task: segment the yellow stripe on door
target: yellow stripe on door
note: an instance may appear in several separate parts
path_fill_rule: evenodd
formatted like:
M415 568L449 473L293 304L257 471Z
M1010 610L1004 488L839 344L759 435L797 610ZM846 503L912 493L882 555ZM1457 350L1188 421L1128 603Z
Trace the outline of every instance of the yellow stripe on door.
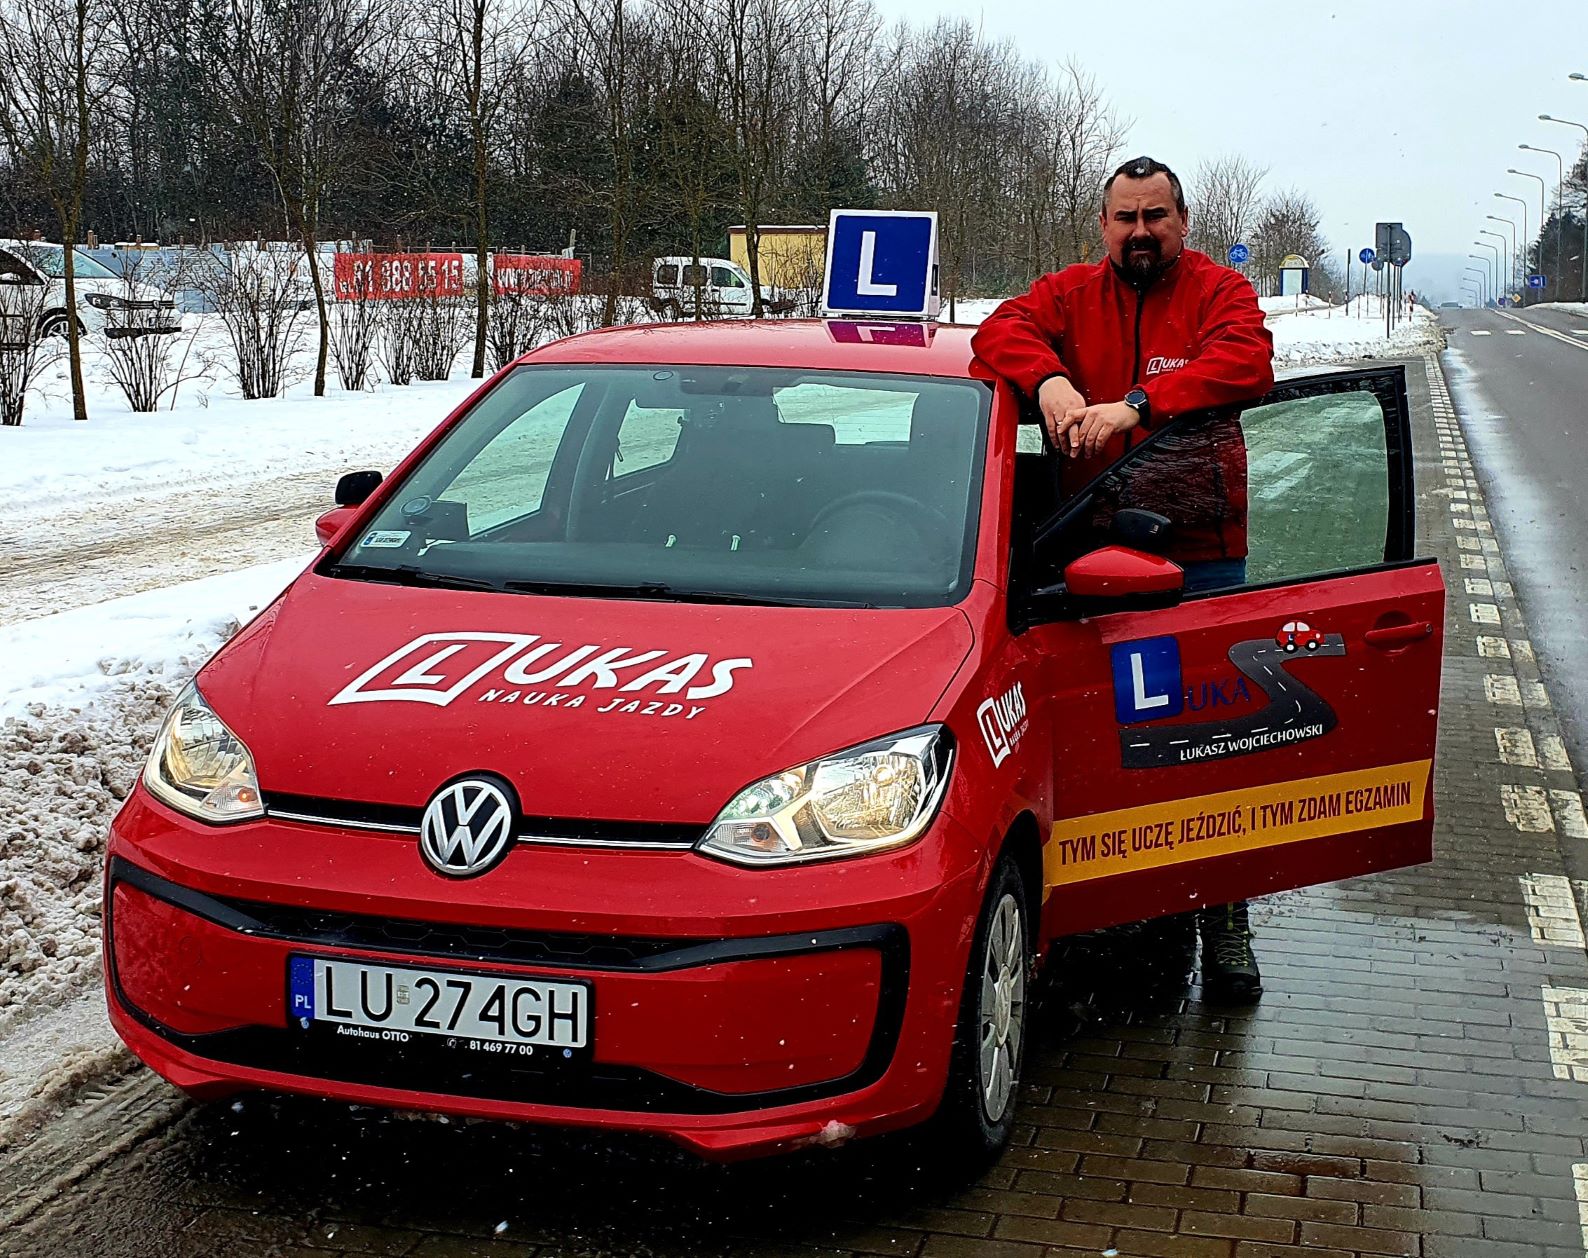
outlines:
M1052 887L1359 830L1421 820L1432 761L1422 760L1172 800L1056 821L1044 852L1045 882Z

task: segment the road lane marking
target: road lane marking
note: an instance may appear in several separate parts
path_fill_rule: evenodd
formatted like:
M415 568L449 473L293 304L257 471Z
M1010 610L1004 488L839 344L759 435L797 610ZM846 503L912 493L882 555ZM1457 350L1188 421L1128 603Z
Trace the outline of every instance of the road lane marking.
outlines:
M1561 332L1543 325L1537 324L1504 311L1498 311L1502 316L1516 323L1523 325L1523 330L1519 332L1508 330L1509 334L1520 334L1525 335L1527 331L1534 331L1580 350L1588 350L1588 345L1570 335Z
M1540 740L1540 754L1544 768L1555 771L1572 772L1572 766L1561 735L1543 735Z
M1539 760L1531 732L1527 728L1496 728L1494 732L1501 760L1506 764L1514 766L1535 768L1539 767Z
M1491 335L1490 330L1472 329L1469 334L1473 336L1487 336Z
M1522 699L1516 678L1509 675L1487 674L1484 679L1484 688L1488 701L1495 705L1522 707Z
M1552 789L1549 794L1559 832L1571 838L1588 838L1588 820L1585 816L1581 796L1577 791L1558 789Z
M1527 329L1506 329L1506 335L1520 336L1527 335Z
M1508 821L1518 830L1525 833L1554 833L1555 823L1547 792L1542 787L1505 784L1500 787L1502 807Z
M1549 1033L1549 1049L1555 1078L1588 1082L1588 992L1582 989L1544 986L1541 990Z
M1583 948L1588 947L1571 883L1564 875L1528 874L1519 877L1532 937L1539 945Z

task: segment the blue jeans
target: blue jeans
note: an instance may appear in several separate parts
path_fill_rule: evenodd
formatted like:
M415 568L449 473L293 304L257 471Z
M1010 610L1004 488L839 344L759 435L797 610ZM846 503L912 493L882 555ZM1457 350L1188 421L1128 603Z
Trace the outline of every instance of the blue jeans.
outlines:
M1184 591L1188 593L1242 586L1246 581L1246 558L1190 562L1182 565L1184 573Z

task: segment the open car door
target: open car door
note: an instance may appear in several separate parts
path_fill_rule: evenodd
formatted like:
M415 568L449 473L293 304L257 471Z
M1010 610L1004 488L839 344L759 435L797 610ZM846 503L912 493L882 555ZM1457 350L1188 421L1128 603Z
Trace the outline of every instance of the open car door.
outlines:
M1139 444L1039 530L1023 577L1041 677L1042 718L1052 722L1054 820L1045 844L1048 929L1064 934L1413 864L1431 859L1433 769L1441 663L1444 585L1436 560L1415 558L1411 440L1403 369L1397 366L1287 380L1243 414L1178 418ZM1224 559L1216 588L1176 595L1080 595L1071 562L1117 540L1117 511L1147 509L1170 519L1169 555L1195 538L1195 553ZM1071 589L1055 591L1053 577L1069 571Z

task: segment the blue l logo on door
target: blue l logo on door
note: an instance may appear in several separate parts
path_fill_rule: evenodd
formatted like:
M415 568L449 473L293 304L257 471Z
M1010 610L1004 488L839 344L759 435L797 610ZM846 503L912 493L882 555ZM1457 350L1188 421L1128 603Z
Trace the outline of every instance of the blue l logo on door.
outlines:
M1184 705L1181 665L1177 639L1167 636L1114 645L1111 650L1117 721L1124 725L1179 715Z

